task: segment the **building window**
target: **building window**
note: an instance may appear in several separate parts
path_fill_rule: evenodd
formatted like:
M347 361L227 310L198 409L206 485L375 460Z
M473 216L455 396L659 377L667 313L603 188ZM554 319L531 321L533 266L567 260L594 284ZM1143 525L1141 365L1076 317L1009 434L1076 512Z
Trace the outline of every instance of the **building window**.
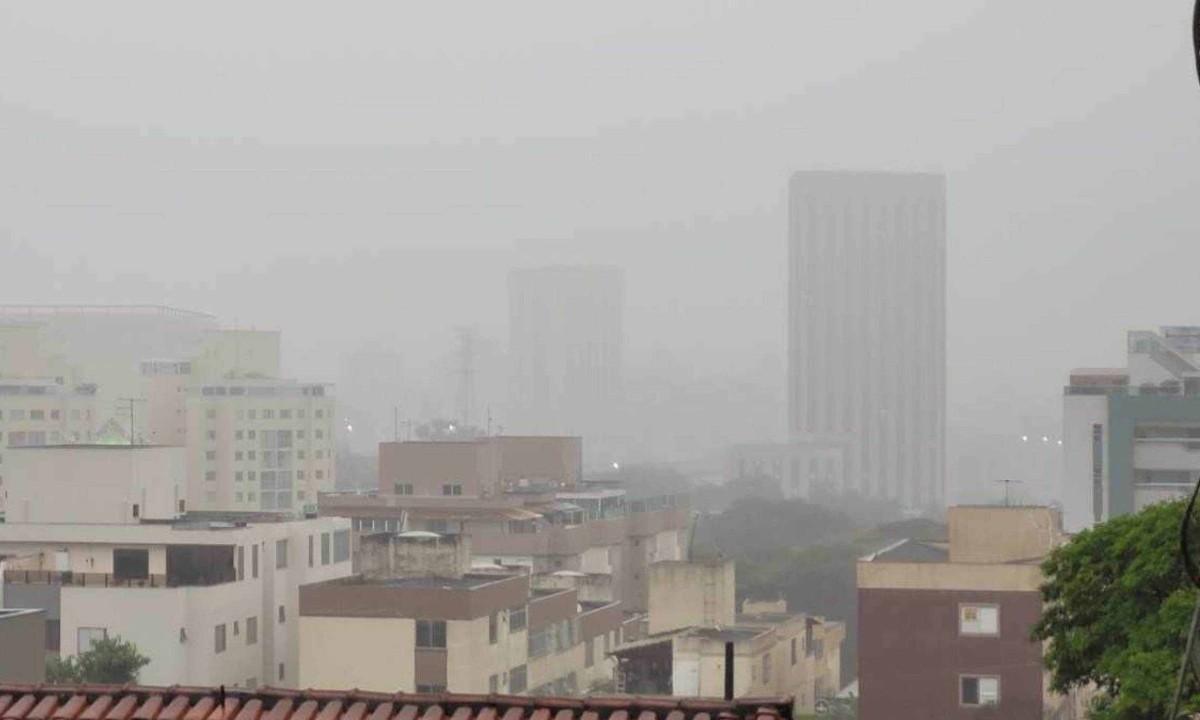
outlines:
M79 654L89 651L95 642L107 638L107 632L106 628L89 627L79 627L77 630L77 646Z
M252 546L251 562L252 578L259 578L259 547L257 543Z
M413 485L410 483L395 483L395 494L400 495L406 495L410 496L413 495Z
M244 551L244 546L238 546L236 554L236 577L239 581L244 579L244 560L245 556Z
M283 624L286 619L286 611L284 605L278 605L278 623Z
M59 410L50 410L50 416L51 420L59 420L61 416Z
M489 693L493 694L497 694L499 691L499 674L493 674L489 676Z
M442 620L416 620L416 648L446 648L446 622Z
M207 439L213 441L217 440L216 439L216 431L214 430L210 430L208 431L207 432Z
M585 668L591 668L594 664L594 639L589 639L585 641L585 649L584 658Z
M257 616L246 618L246 645L253 645L257 643L258 639L258 620Z
M960 676L960 702L961 706L974 707L992 705L998 705L1000 701L1000 679L995 676Z
M762 657L762 683L769 683L771 676L771 656L769 652Z
M443 484L442 489L443 495L448 496L458 496L462 494L462 484Z
M489 615L489 625L488 630L489 640L489 644L495 644L498 642L499 628L499 615L496 611Z
M40 420L45 420L45 415L44 410L35 409L30 411L29 416L30 421Z
M527 624L527 607L523 605L509 610L509 629L510 633L525 629Z
M262 419L274 419L274 409L264 409L262 412Z
M242 450L237 450L234 454L235 461L242 461L244 458L244 454Z
M314 565L314 536L308 535L308 567L312 568Z
M287 409L281 409L279 412L279 419L291 419L292 415L291 410Z
M132 517L137 520L140 516L140 506L137 502L132 505Z
M215 461L217 454L215 450L207 450L205 453L205 459L208 461Z
M797 638L792 638L790 641L790 661L793 666L797 664Z
M350 530L340 530L333 533L333 562L336 563L348 561L350 558Z
M216 480L216 471L205 471L205 481L212 482Z
M959 606L960 623L959 621L960 635L989 636L997 636L999 632L999 608L995 605L964 604Z
M240 632L240 625L239 621L234 620L232 627L232 635L235 637L239 636Z
M215 653L223 653L226 649L226 624L219 624L215 626L214 639L214 643Z
M321 565L328 565L330 562L331 551L330 540L330 533L322 533L321 538Z
M315 412L315 417L318 418L323 418L324 416L324 411L321 409L317 409Z
M285 678L285 663L279 663L278 668L278 680L282 682Z
M512 668L509 674L509 693L518 694L526 691L527 687L527 668L525 664Z
M276 540L276 556L275 565L276 569L283 569L287 567L288 545L287 539Z

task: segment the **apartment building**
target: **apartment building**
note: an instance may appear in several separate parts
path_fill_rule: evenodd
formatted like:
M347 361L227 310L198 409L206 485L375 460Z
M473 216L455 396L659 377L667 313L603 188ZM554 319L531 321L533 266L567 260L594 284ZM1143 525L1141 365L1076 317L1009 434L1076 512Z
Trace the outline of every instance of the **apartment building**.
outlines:
M281 337L278 331L219 327L212 316L168 308L136 306L60 307L0 307L0 504L5 476L13 473L2 466L6 447L105 442L186 447L187 464L186 503L195 510L280 511L297 516L316 513L316 494L335 488L335 402L332 386L281 378Z
M184 480L182 449L135 446L67 446L24 449L13 453L21 466L20 479L11 487L12 517L0 526L0 555L4 607L39 608L45 612L47 651L70 656L87 649L96 637L119 636L134 643L152 662L140 673L143 681L161 683L294 686L298 676L298 586L351 574L350 522L335 518L293 521L276 514L182 512L176 498Z
M387 543L384 553L366 551L363 559L391 558L387 563L370 563L359 576L301 587L301 684L325 687L353 686L365 689L395 691L570 695L612 680L612 662L604 653L619 642L623 616L618 602L582 602L574 590L539 590L532 587L528 574L507 572L480 573L464 572L469 554L456 547L460 539L431 549L428 538L373 535L364 544Z
M648 635L618 647L614 654L618 661L618 689L626 693L711 697L722 697L725 691L726 645L733 644L733 693L735 697L781 695L794 696L797 712L814 712L817 701L838 691L840 680L840 649L845 636L844 624L802 614L788 613L786 603L759 604L747 601L739 614L735 602L735 571L733 561L693 563L663 562L652 565Z
M1064 538L1059 511L1043 507L951 507L948 516L950 535L948 546L900 541L858 562L859 664L860 713L862 717L919 718L976 718L981 711L996 719L1046 717L1079 701L1046 692L1042 646L1029 635L1040 614L1041 559Z
M582 476L582 441L580 437L557 436L496 436L462 441L386 442L379 445L379 493L409 496L496 497L523 484L553 485L561 489L572 489Z
M1127 333L1125 368L1073 369L1063 397L1063 471L1061 493L1065 528L1075 533L1109 518L1137 511L1152 503L1189 494L1200 477L1200 327L1164 327L1157 330L1135 330Z

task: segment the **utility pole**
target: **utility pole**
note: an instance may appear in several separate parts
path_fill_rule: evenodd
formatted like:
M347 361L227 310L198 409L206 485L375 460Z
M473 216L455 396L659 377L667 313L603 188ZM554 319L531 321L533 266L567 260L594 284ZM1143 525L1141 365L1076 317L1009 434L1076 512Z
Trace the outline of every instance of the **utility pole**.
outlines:
M1023 481L1019 481L1006 478L995 482L1004 483L1005 491L1005 495L1004 504L1006 507L1010 506L1010 486L1013 484L1023 484Z
M136 433L135 410L135 403L142 403L146 402L145 398L125 397L121 397L117 399L122 405L118 412L126 411L124 405L127 402L130 422L130 434L129 443L131 446L135 444Z

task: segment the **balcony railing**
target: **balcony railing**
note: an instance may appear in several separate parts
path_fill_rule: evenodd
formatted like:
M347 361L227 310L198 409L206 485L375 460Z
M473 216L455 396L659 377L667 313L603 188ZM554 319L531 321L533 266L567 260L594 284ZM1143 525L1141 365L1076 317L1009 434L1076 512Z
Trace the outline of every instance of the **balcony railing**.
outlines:
M217 576L188 578L186 581L178 579L169 580L166 574L150 574L145 577L135 578L118 576L112 573L34 570L8 569L4 571L4 582L14 584L41 585L54 585L68 587L152 588L162 588L208 586L232 582L234 577Z

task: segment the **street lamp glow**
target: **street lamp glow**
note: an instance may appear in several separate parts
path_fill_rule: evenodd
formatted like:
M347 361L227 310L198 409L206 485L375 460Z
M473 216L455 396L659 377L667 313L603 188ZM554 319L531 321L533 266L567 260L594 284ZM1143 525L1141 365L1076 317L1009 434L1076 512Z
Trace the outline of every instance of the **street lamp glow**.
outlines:
M353 432L353 428L352 425L348 424L346 426L346 430L351 433Z
M1061 439L1057 441L1057 443L1060 447L1063 443L1063 442Z
M1028 436L1024 435L1021 438L1022 442L1027 442L1028 440Z
M615 470L619 470L620 466L618 462L613 462L611 467Z
M1043 436L1043 439L1042 437L1043 442L1048 442L1049 440L1048 436Z
M457 427L453 424L449 424L448 427L448 431L451 432L455 432Z

